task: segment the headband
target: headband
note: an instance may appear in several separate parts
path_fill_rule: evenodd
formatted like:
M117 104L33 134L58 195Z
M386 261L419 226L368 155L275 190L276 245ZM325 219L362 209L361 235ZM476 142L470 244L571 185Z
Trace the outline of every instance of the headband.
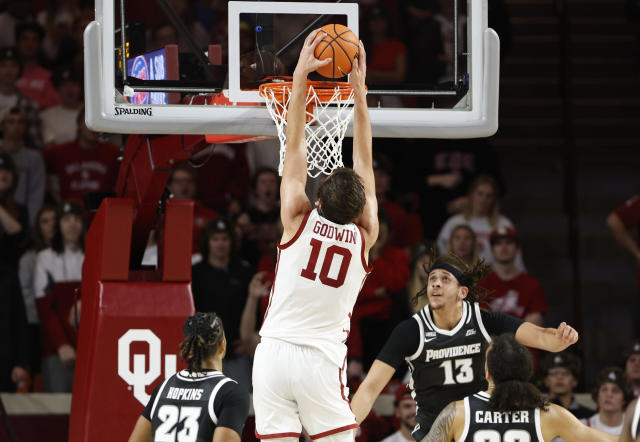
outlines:
M437 269L442 269L447 271L451 273L458 281L460 285L464 286L469 287L470 281L458 269L451 265L447 263L437 263L430 269L429 273L430 273Z

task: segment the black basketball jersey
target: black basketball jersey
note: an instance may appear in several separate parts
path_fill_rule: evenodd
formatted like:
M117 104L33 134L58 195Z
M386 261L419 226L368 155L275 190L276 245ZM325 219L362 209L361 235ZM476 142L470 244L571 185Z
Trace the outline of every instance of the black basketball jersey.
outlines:
M152 441L176 441L211 442L217 425L230 428L242 435L242 429L248 413L249 405L249 393L238 385L236 381L224 376L221 372L215 370L193 373L184 370L167 379L155 389L142 415L152 423Z
M459 441L464 442L544 442L541 429L540 416L540 409L521 410L510 412L494 412L487 409L489 395L484 392L480 392L464 398L465 416L465 426Z
M451 331L437 328L431 316L428 305L412 317L419 323L420 343L416 353L406 358L411 371L411 380L409 385L418 404L417 419L418 424L414 430L413 434L417 441L425 436L439 413L449 403L463 398L478 391L486 390L488 386L485 376L485 351L491 339L483 324L478 303L463 302L463 313L460 321Z
M637 440L637 439L640 434L640 399L638 400L637 400L635 405L634 410L633 418L631 424L631 434L633 441Z

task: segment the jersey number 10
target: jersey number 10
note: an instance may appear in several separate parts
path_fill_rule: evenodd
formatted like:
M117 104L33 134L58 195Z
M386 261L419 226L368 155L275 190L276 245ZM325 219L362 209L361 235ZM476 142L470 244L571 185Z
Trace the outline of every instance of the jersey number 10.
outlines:
M342 286L345 280L347 271L352 255L348 249L336 245L332 245L326 250L319 276L320 281L325 285L335 288ZM315 270L322 244L320 240L314 238L309 242L312 248L307 266L301 272L302 277L315 281L317 277ZM335 255L341 255L342 259L339 271L336 278L332 278L328 275Z

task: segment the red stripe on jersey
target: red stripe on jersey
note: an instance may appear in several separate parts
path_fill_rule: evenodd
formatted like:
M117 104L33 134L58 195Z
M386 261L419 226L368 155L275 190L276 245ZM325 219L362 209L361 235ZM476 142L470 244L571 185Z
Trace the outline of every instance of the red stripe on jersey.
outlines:
M358 424L351 424L346 426L345 426L334 429L314 435L309 436L313 440L314 440L335 434L341 432L346 431L351 429L355 429L359 427Z
M263 320L263 325L267 317L271 304L274 292L277 279L277 275L280 261L280 249L278 249L278 254L276 262L276 267L273 281L268 304Z
M302 433L278 433L265 435L261 435L257 432L257 428L255 431L254 429L255 436L259 439L270 439L279 438L290 437L299 438L301 434Z
M370 267L367 263L365 256L365 239L364 235L360 226L356 225L360 234L361 238L362 245L361 250L361 259L364 270L368 273L372 272L372 267Z
M348 403L350 408L351 408L350 402L346 396L345 398L344 389L344 385L342 381L342 373L345 368L346 363L347 359L347 355L345 355L345 356L342 367L339 368L339 380L341 392L342 399Z
M294 237L284 244L278 243L277 247L280 249L284 249L292 245L298 238L301 234L304 229L308 219L311 212L312 211L310 211L305 214L303 219Z

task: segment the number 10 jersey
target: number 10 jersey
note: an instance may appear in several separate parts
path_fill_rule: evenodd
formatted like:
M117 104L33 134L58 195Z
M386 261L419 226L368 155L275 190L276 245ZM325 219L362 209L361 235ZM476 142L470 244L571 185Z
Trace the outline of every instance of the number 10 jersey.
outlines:
M339 367L343 366L346 356L345 342L349 334L351 313L366 276L370 271L364 255L364 237L360 227L353 223L343 225L334 223L324 218L315 209L306 214L295 236L285 244L279 244L275 278L271 291L269 303L260 333L261 337L278 339L292 344L314 347L321 351Z

